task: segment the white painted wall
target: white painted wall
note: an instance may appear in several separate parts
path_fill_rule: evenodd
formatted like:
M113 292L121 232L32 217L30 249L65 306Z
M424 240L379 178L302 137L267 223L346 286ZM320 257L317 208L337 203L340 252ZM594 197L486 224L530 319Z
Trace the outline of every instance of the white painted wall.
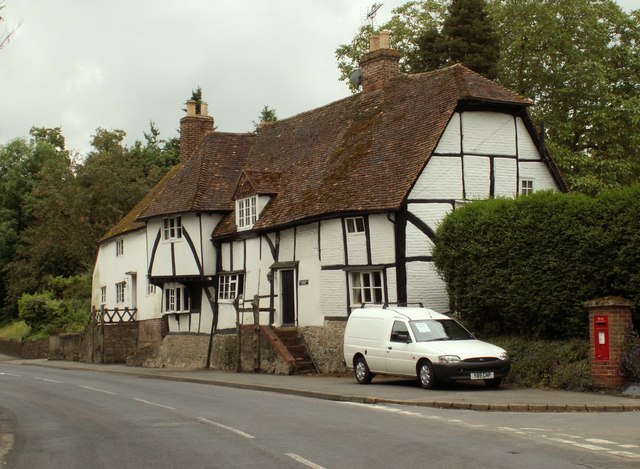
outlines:
M492 112L463 112L462 119L463 138L462 142L463 152L467 154L506 155L516 157L516 127L513 116L507 114Z
M128 307L133 307L134 299L138 310L137 319L142 320L155 318L159 317L162 293L157 287L152 295L147 293L147 275L146 238L144 229L139 229L105 241L100 244L96 262L94 267L92 283L92 296L91 303L93 307L99 308L101 304L101 287L106 286L107 294L105 307L109 309ZM116 284L123 281L127 282L125 293L125 303L116 304ZM124 242L124 255L116 256L116 241L122 239ZM132 292L132 276L134 272L136 277L136 291Z

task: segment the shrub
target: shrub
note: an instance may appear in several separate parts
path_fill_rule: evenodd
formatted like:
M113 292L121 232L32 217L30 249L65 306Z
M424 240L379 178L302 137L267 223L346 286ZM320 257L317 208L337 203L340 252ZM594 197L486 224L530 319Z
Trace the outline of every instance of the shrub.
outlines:
M629 381L636 382L640 382L640 338L637 332L632 325L629 325L623 345L623 354L620 366L620 373Z
M562 341L534 340L528 338L516 337L508 338L500 337L490 339L491 342L504 348L510 355L512 362L512 369L504 381L527 387L563 389L577 391L581 391L591 388L591 379L589 357L589 344L587 340L575 339Z

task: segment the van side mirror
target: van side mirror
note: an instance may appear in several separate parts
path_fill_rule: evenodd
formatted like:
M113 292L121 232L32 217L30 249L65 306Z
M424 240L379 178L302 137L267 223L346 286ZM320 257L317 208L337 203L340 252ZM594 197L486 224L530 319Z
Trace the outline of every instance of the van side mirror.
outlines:
M408 332L393 332L391 335L391 341L403 343L411 343L411 340L409 335Z

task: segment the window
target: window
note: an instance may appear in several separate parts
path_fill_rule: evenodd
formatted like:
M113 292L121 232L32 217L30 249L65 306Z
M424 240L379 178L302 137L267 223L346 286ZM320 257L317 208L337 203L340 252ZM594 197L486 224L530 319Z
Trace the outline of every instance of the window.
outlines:
M181 313L190 311L190 293L187 287L181 285L179 286L169 286L165 287L165 299L164 304L165 313Z
M173 240L182 238L182 233L181 216L176 216L178 217L166 218L163 221L163 240Z
M219 276L218 300L234 300L238 296L243 294L243 290L244 274L238 273L234 274L224 274Z
M251 196L251 197L240 199L236 201L236 216L238 228L250 228L257 220L257 196Z
M147 295L151 295L155 294L156 286L151 283L149 278L147 278Z
M522 181L521 179L521 194L524 195L529 195L533 193L533 180L527 180L523 179Z
M390 340L392 342L409 343L411 341L408 329L406 324L402 321L395 320L393 325L391 333Z
M125 296L126 284L125 282L121 282L116 284L116 303L121 304L125 302Z
M122 256L124 253L124 240L122 239L120 239L116 241L116 256Z
M365 225L363 217L355 217L353 218L346 218L346 222L347 232L350 234L361 233L365 233Z
M382 273L379 271L364 271L362 272L352 272L351 275L351 297L352 304L373 303L383 303L384 299L382 284Z
M106 304L107 291L107 287L106 286L102 286L100 290L100 303L104 305L105 304Z

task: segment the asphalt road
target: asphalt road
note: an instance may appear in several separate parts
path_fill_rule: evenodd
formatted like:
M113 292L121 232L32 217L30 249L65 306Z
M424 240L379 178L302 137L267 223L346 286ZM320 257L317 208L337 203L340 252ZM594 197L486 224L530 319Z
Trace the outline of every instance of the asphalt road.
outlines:
M197 384L82 371L50 369L0 363L0 461L5 447L5 468L173 468L177 467L344 468L430 467L553 468L631 468L640 466L640 413L516 414L346 403Z

